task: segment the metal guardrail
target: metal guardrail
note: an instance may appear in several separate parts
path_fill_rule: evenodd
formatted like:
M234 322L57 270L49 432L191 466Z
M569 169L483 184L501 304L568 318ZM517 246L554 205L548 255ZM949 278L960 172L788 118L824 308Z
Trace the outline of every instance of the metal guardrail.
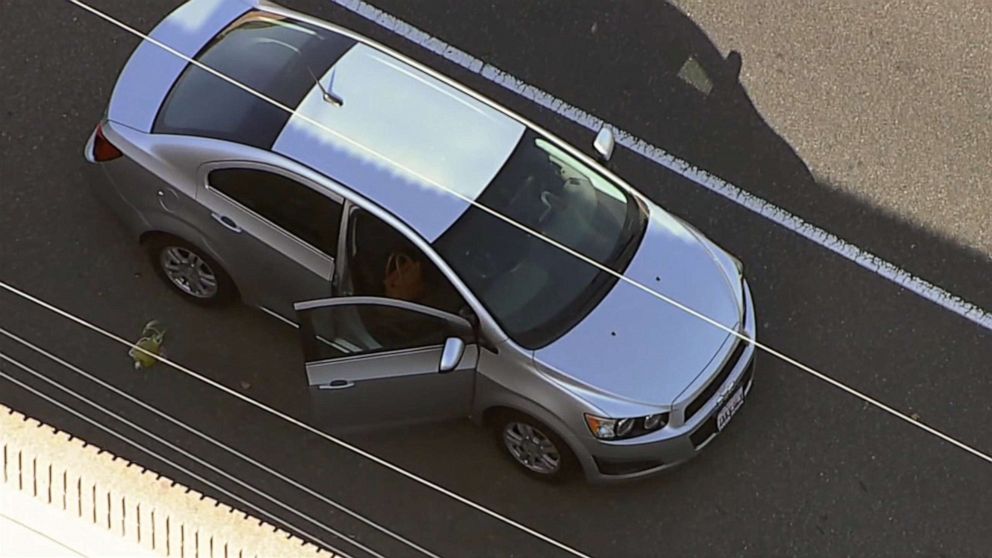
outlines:
M98 527L138 553L183 558L248 558L273 556L299 558L341 558L282 530L234 509L211 498L0 405L0 491L14 491L43 504L51 513ZM28 526L52 539L69 536L67 530L57 533L44 533L55 528L54 524ZM0 509L2 516L18 511Z

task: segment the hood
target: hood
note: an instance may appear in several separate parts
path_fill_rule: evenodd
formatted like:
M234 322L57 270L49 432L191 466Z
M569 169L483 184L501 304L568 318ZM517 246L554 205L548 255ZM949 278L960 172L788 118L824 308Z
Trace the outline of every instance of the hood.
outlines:
M618 281L611 291L578 325L553 343L535 352L534 357L540 364L596 392L648 405L670 405L708 366L724 345L730 334L624 281ZM730 328L739 327L741 316L741 280L719 263L722 251L656 206L652 206L647 230L640 246L624 275Z

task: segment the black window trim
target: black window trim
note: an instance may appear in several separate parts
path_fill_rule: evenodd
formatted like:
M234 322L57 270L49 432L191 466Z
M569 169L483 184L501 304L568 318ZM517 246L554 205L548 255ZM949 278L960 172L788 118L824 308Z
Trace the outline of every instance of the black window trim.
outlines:
M288 238L309 250L333 263L337 261L337 255L331 255L252 209L210 184L210 174L217 170L253 170L267 172L284 177L312 190L318 194L341 206L341 217L343 221L346 208L346 199L335 191L323 187L314 182L288 170L273 165L255 161L245 160L226 160L204 163L200 169L200 182L205 189L222 198L243 211L283 234ZM339 254L342 248L339 222L339 227L336 250Z
M443 348L443 344L426 345L402 349L395 349L379 350L358 354L350 354L337 357L326 357L313 360L306 360L308 351L315 351L313 344L318 343L316 334L312 339L308 338L304 340L305 365L310 366L341 364L346 364L372 358L382 358L408 356L423 352L432 352ZM395 376L407 376L437 374L433 372L418 372L405 374L396 372Z
M412 312L440 321L446 329L445 337L460 337L466 344L479 345L481 341L479 333L469 321L463 317L435 308L413 302L387 298L386 297L361 296L332 297L295 303L294 308L299 318L299 329L304 346L305 364L310 365L327 364L358 360L374 357L398 356L436 350L444 346L445 342L397 349L382 349L354 355L343 355L339 357L327 357L310 360L311 356L317 354L317 335L310 320L300 314L329 308L353 306L382 306Z

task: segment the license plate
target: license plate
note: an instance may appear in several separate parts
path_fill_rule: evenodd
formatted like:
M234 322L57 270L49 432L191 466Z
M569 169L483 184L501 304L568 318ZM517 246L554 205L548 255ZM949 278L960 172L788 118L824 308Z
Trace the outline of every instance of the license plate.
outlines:
M744 386L740 386L730 397L724 405L718 412L717 419L717 429L722 430L741 406L744 401Z

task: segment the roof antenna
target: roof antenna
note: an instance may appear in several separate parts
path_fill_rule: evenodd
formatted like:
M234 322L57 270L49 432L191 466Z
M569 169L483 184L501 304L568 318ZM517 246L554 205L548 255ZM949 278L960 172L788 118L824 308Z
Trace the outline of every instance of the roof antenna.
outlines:
M313 73L308 64L307 69L313 78L315 83L322 93L322 99L326 102L336 107L340 107L343 106L343 99L332 92L333 83L336 70L332 68L329 78L328 86L326 88L320 83L318 78Z
M282 41L271 39L266 39L261 42L268 44L273 44L288 49L293 52L305 68L322 94L322 99L326 102L336 107L343 107L343 99L331 92L336 69L332 68L330 73L328 87L326 88L322 85L303 56L301 52L295 47Z

